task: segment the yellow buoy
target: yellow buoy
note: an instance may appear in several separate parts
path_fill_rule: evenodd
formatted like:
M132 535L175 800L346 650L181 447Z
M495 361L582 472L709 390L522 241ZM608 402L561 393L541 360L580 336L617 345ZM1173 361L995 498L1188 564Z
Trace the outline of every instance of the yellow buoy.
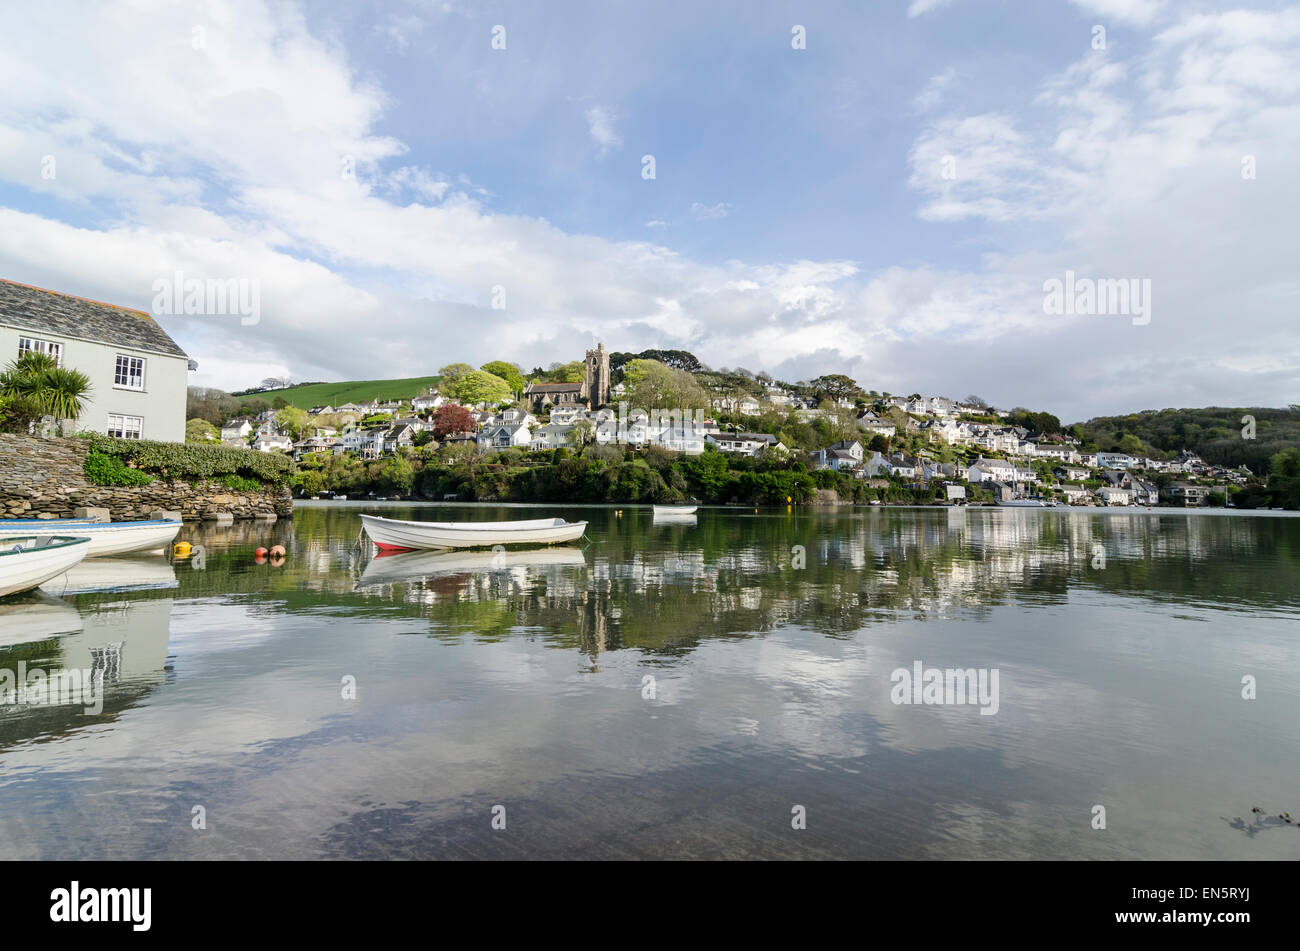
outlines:
M173 555L177 558L188 558L192 552L192 546L186 542L178 542L173 547Z

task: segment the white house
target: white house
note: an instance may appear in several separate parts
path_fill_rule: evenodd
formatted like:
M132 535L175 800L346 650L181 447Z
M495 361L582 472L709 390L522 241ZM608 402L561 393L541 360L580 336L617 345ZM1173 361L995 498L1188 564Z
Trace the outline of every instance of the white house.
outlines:
M139 311L0 279L0 366L28 352L47 353L61 365L87 375L91 387L82 415L71 427L126 438L184 442L188 373L195 365L150 315Z
M530 428L524 424L505 424L493 426L487 426L478 433L477 441L479 449L485 451L509 448L527 448L532 440L532 434Z
M754 433L719 433L706 435L706 442L714 444L720 451L752 456L762 450L769 449L785 450L785 446L774 435Z
M554 421L535 430L531 443L531 448L535 450L555 449L570 446L570 435L575 429L574 425L566 423L559 423Z
M222 426L220 433L222 441L237 440L246 440L254 433L254 428L250 420L245 417L230 420Z
M1097 465L1102 468L1126 469L1135 467L1138 460L1134 457L1125 453L1097 452Z
M291 438L285 435L273 434L260 434L253 444L253 448L259 451L266 452L278 451L285 452L291 451L293 447L293 442Z

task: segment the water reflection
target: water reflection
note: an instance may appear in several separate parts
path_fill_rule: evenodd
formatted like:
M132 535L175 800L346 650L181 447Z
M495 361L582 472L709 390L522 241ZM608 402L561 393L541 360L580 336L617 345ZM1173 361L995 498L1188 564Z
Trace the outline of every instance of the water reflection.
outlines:
M1295 843L1284 835L1245 836L1230 822L1254 801L1295 811L1300 759L1296 736L1300 519L1200 513L990 509L701 510L686 521L656 519L648 508L549 508L539 514L588 519L591 544L547 549L406 554L377 558L359 534L358 505L303 506L292 521L184 527L196 557L128 564L0 608L0 668L17 661L101 669L112 682L102 718L67 709L7 708L0 717L0 855L126 857L836 857L1281 857ZM1002 670L1000 713L892 704L889 671L916 661ZM517 508L374 506L396 518L529 518ZM198 801L220 810L221 837L193 835L188 810ZM513 834L491 834L485 808L509 802ZM104 804L92 791L110 794L115 821L88 829L82 817ZM790 803L807 802L815 822L791 841ZM1088 825L1091 803L1107 803L1112 830L1100 837ZM1243 673L1268 686L1252 704L1239 697ZM282 563L258 560L254 550L280 544L289 552ZM350 676L358 689L352 701L339 688Z

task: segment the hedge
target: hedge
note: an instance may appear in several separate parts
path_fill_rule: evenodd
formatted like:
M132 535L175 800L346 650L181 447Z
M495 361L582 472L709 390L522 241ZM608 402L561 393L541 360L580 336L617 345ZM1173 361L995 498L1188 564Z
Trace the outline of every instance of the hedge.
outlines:
M89 439L92 452L116 457L138 469L174 480L213 478L220 476L235 476L257 478L260 482L276 485L285 485L295 471L291 458L280 454L222 446L121 439L95 434Z

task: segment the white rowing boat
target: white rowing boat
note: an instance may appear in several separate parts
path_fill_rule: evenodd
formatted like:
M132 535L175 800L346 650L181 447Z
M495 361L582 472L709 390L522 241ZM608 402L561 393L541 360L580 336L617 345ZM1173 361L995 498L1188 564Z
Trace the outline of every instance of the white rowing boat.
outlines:
M45 582L62 574L86 557L89 539L82 537L28 535L0 539L0 597L32 590Z
M653 515L657 517L668 516L684 516L694 514L697 510L698 506L692 505L653 505Z
M183 522L170 520L159 520L105 523L88 520L66 519L0 520L0 546L10 538L57 532L66 535L88 538L90 543L85 557L94 557L160 550L165 548L179 532Z
M362 514L361 518L365 532L382 551L446 548L469 548L516 544L551 544L576 540L584 533L587 522L567 522L559 518L501 522L430 522L397 520Z

